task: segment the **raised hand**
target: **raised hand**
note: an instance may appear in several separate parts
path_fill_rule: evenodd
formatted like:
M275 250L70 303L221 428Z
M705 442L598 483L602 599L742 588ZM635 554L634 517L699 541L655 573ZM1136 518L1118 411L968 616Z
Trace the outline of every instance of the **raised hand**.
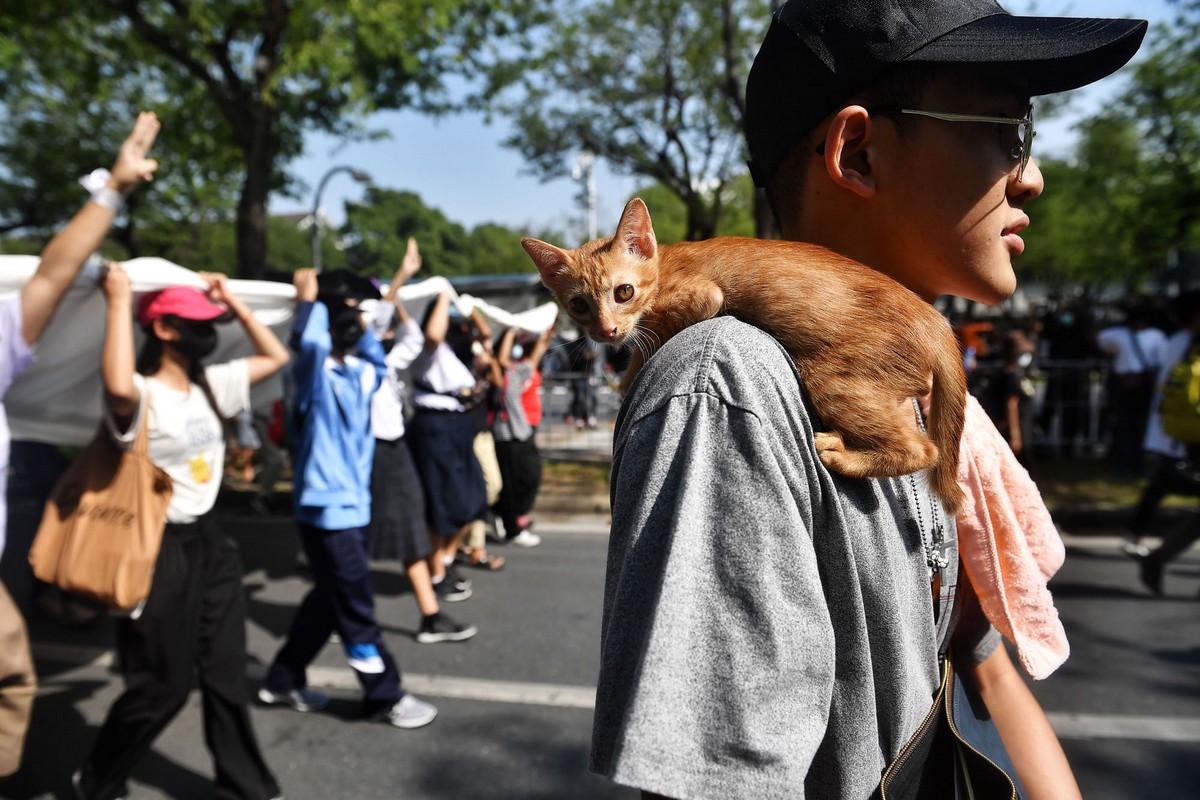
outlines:
M198 276L208 284L207 295L213 303L219 303L229 306L236 304L237 300L229 286L228 276L222 273L210 272L198 272Z
M294 273L293 282L297 292L296 300L299 302L315 302L318 295L318 279L316 270L312 268L303 268L298 270Z
M104 265L100 285L110 302L122 299L128 299L131 294L131 282L127 272L119 262L109 261Z
M401 284L412 278L419 270L422 264L422 261L415 238L409 237L407 241L406 251L396 275L396 281Z
M141 112L138 117L132 132L121 146L115 163L111 171L112 175L111 187L123 193L129 193L141 183L151 181L153 174L158 168L158 161L148 158L146 154L153 144L161 127L154 112Z

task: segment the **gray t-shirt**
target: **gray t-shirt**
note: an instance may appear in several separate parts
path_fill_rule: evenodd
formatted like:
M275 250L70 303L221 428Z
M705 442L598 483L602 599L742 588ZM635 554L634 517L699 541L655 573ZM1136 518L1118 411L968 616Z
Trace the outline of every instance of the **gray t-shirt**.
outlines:
M500 442L527 441L534 433L523 404L523 396L533 377L534 367L529 361L517 361L506 371L504 387L502 391L502 412L496 412L492 430L495 440Z
M953 521L934 505L923 476L859 481L832 474L819 462L813 444L813 422L790 358L767 333L725 316L693 326L673 337L643 369L623 405L617 423L611 486L613 515L605 591L601 654L590 768L614 781L675 798L869 798L884 768L925 718L938 683L938 643L948 624L957 556ZM917 516L929 534L935 512L942 519L951 565L942 575L946 590L937 619ZM967 648L974 659L987 657L999 641L985 625Z

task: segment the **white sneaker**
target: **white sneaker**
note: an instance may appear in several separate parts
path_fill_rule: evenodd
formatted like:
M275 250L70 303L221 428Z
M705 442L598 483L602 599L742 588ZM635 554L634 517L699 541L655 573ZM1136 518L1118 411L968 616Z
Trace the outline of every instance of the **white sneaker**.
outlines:
M433 705L420 700L409 694L405 694L387 713L386 719L392 725L399 728L410 729L422 727L432 722L437 715L438 711Z
M1132 558L1139 558L1148 555L1150 551L1148 547L1140 542L1125 537L1120 546L1122 552L1126 555Z
M528 530L522 530L518 535L508 540L509 543L516 546L529 548L538 546L541 542L541 537L537 534L533 533Z

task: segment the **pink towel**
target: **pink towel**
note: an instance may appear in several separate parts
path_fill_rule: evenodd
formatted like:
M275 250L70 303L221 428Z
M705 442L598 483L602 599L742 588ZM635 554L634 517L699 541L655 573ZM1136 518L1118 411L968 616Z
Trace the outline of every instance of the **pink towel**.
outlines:
M987 619L1016 646L1022 666L1033 679L1044 679L1066 660L1070 648L1046 581L1064 564L1065 548L1037 487L976 399L969 396L960 451L958 479L967 496L957 521L961 558Z

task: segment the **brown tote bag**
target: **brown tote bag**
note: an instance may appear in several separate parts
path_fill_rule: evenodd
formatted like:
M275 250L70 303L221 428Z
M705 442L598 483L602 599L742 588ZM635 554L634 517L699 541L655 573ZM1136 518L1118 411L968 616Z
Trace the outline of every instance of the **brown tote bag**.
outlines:
M103 423L90 443L72 463L51 492L29 558L37 577L66 591L87 596L119 611L134 611L148 596L173 488L169 476L148 458L148 406L142 411L143 419L132 447L125 451L115 444Z

